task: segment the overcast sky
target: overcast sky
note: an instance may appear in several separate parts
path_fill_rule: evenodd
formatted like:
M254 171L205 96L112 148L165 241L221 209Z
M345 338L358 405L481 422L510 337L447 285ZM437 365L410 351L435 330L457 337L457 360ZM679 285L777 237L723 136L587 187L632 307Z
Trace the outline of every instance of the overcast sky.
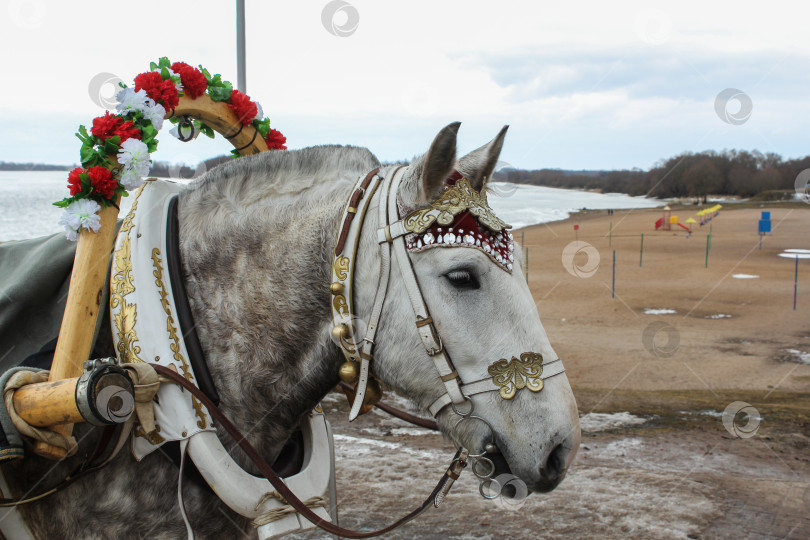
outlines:
M383 160L407 159L426 150L437 131L451 121L461 121L460 151L469 151L493 137L504 123L511 126L501 159L515 167L583 169L650 167L658 160L685 151L732 148L775 152L791 158L810 154L810 52L809 9L796 2L609 2L447 1L351 0L342 6L323 0L274 1L247 0L247 94L261 103L273 126L287 136L290 149L325 143L365 145ZM104 113L98 102L112 94L111 84L98 89L101 80L119 78L132 85L132 78L161 56L203 66L236 84L235 2L226 0L110 2L23 0L0 0L0 47L3 70L0 106L0 160L70 164L78 161L77 127ZM181 144L163 132L156 160L192 163L230 150L224 139ZM728 88L730 98L717 106L718 95Z

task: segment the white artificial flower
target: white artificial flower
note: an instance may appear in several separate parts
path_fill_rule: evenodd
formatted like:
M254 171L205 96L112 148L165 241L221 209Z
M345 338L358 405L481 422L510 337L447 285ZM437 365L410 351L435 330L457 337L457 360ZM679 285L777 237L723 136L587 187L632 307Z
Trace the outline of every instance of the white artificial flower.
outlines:
M130 191L139 188L143 183L143 178L137 174L136 170L128 169L123 171L119 180L126 189Z
M160 104L156 104L153 99L149 99L146 105L142 111L145 119L150 121L155 130L161 131L166 111L164 106Z
M121 183L128 189L139 186L142 181L141 178L149 173L151 164L147 145L138 139L130 138L123 142L118 153L118 160L123 169L121 177Z
M81 227L94 232L98 232L100 228L100 217L97 212L102 208L97 202L90 199L80 199L70 204L65 210L59 221L59 225L63 225L67 233L66 236L68 240L76 241L78 237L78 232Z
M119 102L116 106L116 111L123 114L133 111L143 111L146 105L147 101L151 101L143 89L136 91L132 88L123 88L116 96Z
M257 113L254 119L260 121L264 118L263 111L262 107L258 101L254 101L257 107Z

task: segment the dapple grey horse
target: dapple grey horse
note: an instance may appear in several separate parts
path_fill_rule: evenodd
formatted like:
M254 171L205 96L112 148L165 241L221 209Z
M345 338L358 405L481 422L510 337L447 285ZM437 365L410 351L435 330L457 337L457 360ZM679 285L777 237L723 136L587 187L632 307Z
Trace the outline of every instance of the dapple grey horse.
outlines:
M322 146L295 151L269 152L236 160L213 169L186 188L179 198L180 246L184 280L202 348L224 411L270 464L302 418L336 385L342 355L330 337L330 271L339 220L353 182L381 164L367 149L343 146ZM515 272L505 272L478 249L432 249L412 255L414 270L445 345L462 376L479 377L492 362L531 350L556 359L521 271L521 249L515 249ZM177 467L159 451L137 463L125 449L104 469L43 500L20 507L21 514L38 538L179 538L186 534L176 495ZM475 396L476 413L490 424L506 466L533 491L550 491L562 480L579 444L578 410L564 373L546 381L541 393L523 391L507 402L495 392ZM382 382L426 409L444 389L417 335L406 291L399 285L398 269L393 267L377 336L372 371ZM441 130L427 153L410 164L397 195L403 208L423 208L440 194L451 171L458 170L477 190L485 189L499 156L505 130L490 143L457 160L455 124ZM212 492L192 482L185 482L185 505L197 538L234 537L234 523L249 533L251 524L227 508ZM67 474L92 447L98 434L82 425L75 428L83 450L60 465L28 455L22 463L3 466L8 481L20 492L50 485ZM372 201L357 256L355 302L358 315L370 311L379 270L376 230L376 201ZM436 417L440 428L458 444L471 449L481 449L492 435L484 423L468 422L456 430L452 412L447 407ZM109 336L101 335L96 355L114 355ZM257 473L237 448L232 456L246 470ZM228 449L235 445L225 432L218 433Z

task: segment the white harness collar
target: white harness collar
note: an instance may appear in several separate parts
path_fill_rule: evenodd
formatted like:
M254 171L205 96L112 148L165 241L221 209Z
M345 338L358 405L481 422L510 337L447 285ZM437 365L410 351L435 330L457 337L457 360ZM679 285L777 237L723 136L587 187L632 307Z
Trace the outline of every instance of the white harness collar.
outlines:
M413 213L400 220L397 202L399 186L407 168L399 167L383 177L376 170L357 180L350 199L343 211L337 244L332 266L331 301L333 321L333 331L347 362L359 362L360 366L356 387L356 394L350 414L350 420L354 420L360 412L368 385L375 335L389 283L392 250L415 314L417 332L445 387L445 392L430 405L429 410L434 417L447 405L452 405L454 411L464 417L472 414L472 401L466 413L458 411L473 395L498 390L505 399L511 399L517 390L526 387L535 392L542 390L543 380L564 372L561 360L557 359L543 363L541 355L534 353L523 353L520 359L513 358L514 367L504 359L495 362L487 369L491 376L463 385L443 344L422 294L406 247L405 236L413 232L405 223L414 220ZM377 240L380 246L380 271L379 282L363 340L358 343L352 297L354 267L365 215L376 192L380 195Z
M121 362L150 362L167 366L197 385L197 379L190 361L175 305L171 282L166 264L167 241L167 215L171 199L185 187L180 184L150 178L137 192L131 210L124 220L117 238L110 284L110 310L116 354ZM175 384L161 384L154 407L157 430L147 433L137 424L132 437L132 453L139 461L168 441L180 441L182 457L185 448L205 480L224 503L242 516L253 519L286 505L283 501L265 496L275 490L268 480L245 473L232 458L219 440L209 412L198 400ZM284 480L302 500L325 494L334 469L331 431L319 407L303 421L301 427L306 449L302 471ZM275 521L257 528L260 540L315 526L294 511ZM325 508L312 508L323 519L330 520Z

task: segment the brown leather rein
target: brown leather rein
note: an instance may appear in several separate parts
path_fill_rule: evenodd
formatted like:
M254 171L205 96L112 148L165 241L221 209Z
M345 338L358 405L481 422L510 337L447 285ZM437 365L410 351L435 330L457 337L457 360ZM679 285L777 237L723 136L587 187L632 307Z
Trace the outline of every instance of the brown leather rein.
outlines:
M305 518L318 527L330 533L347 538L368 538L384 534L410 521L432 506L437 507L441 504L455 481L467 464L467 451L463 449L457 451L450 465L425 501L412 511L393 523L379 530L365 531L356 531L343 528L323 519L316 514L290 490L281 478L276 474L244 436L217 407L206 394L182 376L166 367L155 364L149 364L160 374L189 391L208 409L210 413L231 436L248 457L290 506ZM423 420L385 405L382 410L392 409L411 418ZM420 425L434 429L425 422ZM404 420L411 421L407 418L397 415Z

